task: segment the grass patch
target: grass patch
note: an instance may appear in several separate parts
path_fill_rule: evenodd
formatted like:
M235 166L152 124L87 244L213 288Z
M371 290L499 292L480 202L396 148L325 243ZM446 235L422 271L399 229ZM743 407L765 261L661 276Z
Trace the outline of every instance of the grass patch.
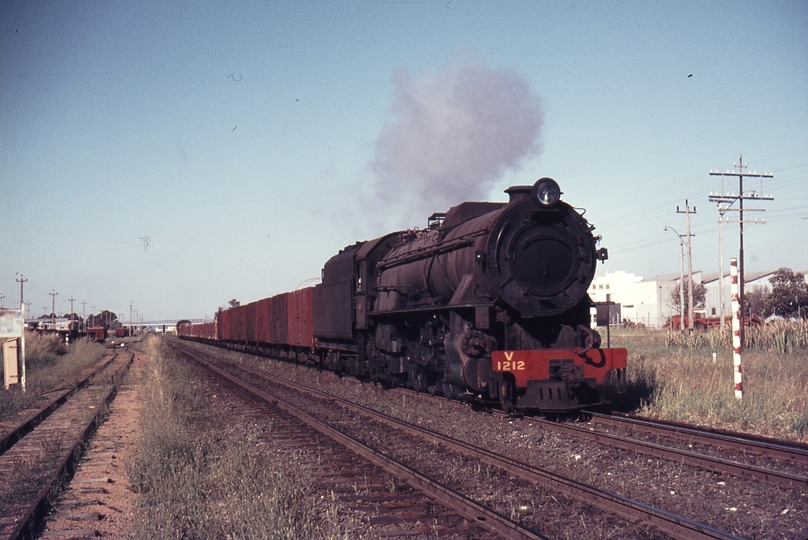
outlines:
M26 392L22 392L21 384L12 385L7 391L0 389L0 417L4 418L28 408L33 408L43 401L43 396L58 389L66 389L79 381L85 369L96 362L103 356L105 349L103 345L84 338L78 340L68 346L61 342L58 336L51 334L41 334L33 332L26 332L25 342L26 350Z
M147 386L142 409L141 434L135 457L126 467L134 490L138 493L134 527L139 538L228 539L246 538L257 539L342 538L335 525L335 506L313 491L310 479L302 468L302 456L257 444L269 426L246 426L222 410L207 394L197 374L199 368L166 356L161 338L152 335L143 343L148 363Z
M808 442L808 325L802 321L781 321L776 324L748 331L746 336L747 347L742 356L744 399L736 400L734 388L734 371L729 328L722 334L719 329L690 334L673 331L631 330L612 330L612 346L626 347L629 352L627 375L629 391L617 400L620 408L656 417L751 432L769 436Z

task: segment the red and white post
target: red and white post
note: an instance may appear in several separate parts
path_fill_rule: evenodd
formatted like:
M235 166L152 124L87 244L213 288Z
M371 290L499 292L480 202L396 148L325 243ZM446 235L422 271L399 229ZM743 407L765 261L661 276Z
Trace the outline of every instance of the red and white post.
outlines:
M737 259L733 258L730 261L731 292L732 298L731 304L732 316L732 335L735 395L736 399L741 400L743 395L742 372L741 354L742 348L741 337L740 314L740 302Z

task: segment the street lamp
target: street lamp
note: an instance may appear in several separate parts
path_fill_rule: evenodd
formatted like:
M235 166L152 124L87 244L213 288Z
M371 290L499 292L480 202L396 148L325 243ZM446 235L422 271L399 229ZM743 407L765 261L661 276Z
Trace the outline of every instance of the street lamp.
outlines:
M665 226L664 229L666 231L670 230L676 234L679 239L680 251L680 282L679 286L680 306L680 330L684 331L685 327L684 304L684 257L683 238L673 227Z

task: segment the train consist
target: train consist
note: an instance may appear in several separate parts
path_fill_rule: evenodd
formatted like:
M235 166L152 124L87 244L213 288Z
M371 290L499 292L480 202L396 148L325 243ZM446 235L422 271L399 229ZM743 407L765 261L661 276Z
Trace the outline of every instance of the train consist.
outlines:
M586 292L593 278L597 261L608 258L591 226L578 211L560 199L561 191L556 181L544 177L532 185L508 188L509 203L465 202L444 213L432 215L427 229L400 231L346 247L324 264L321 284L268 298L220 312L214 322L195 324L180 320L177 331L181 337L205 340L289 360L313 364L344 374L457 398L500 403L505 410L570 411L600 403L604 387L624 384L627 349L601 347L600 335L589 327L591 302Z

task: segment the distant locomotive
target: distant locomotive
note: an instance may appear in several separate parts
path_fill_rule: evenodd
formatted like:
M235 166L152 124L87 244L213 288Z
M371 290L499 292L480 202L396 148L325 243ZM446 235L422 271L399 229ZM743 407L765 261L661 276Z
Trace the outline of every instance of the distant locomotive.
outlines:
M560 200L561 191L554 179L542 178L533 185L508 188L509 203L467 202L451 208L447 214L434 214L426 231L400 231L347 247L324 264L321 284L223 311L213 323L177 325L180 336L218 341L248 350L259 350L280 358L312 363L340 373L457 398L499 402L505 410L567 411L598 404L603 386L622 386L625 374L627 349L600 349L600 336L589 327L591 301L587 293L598 261L608 258L588 222L571 206Z

